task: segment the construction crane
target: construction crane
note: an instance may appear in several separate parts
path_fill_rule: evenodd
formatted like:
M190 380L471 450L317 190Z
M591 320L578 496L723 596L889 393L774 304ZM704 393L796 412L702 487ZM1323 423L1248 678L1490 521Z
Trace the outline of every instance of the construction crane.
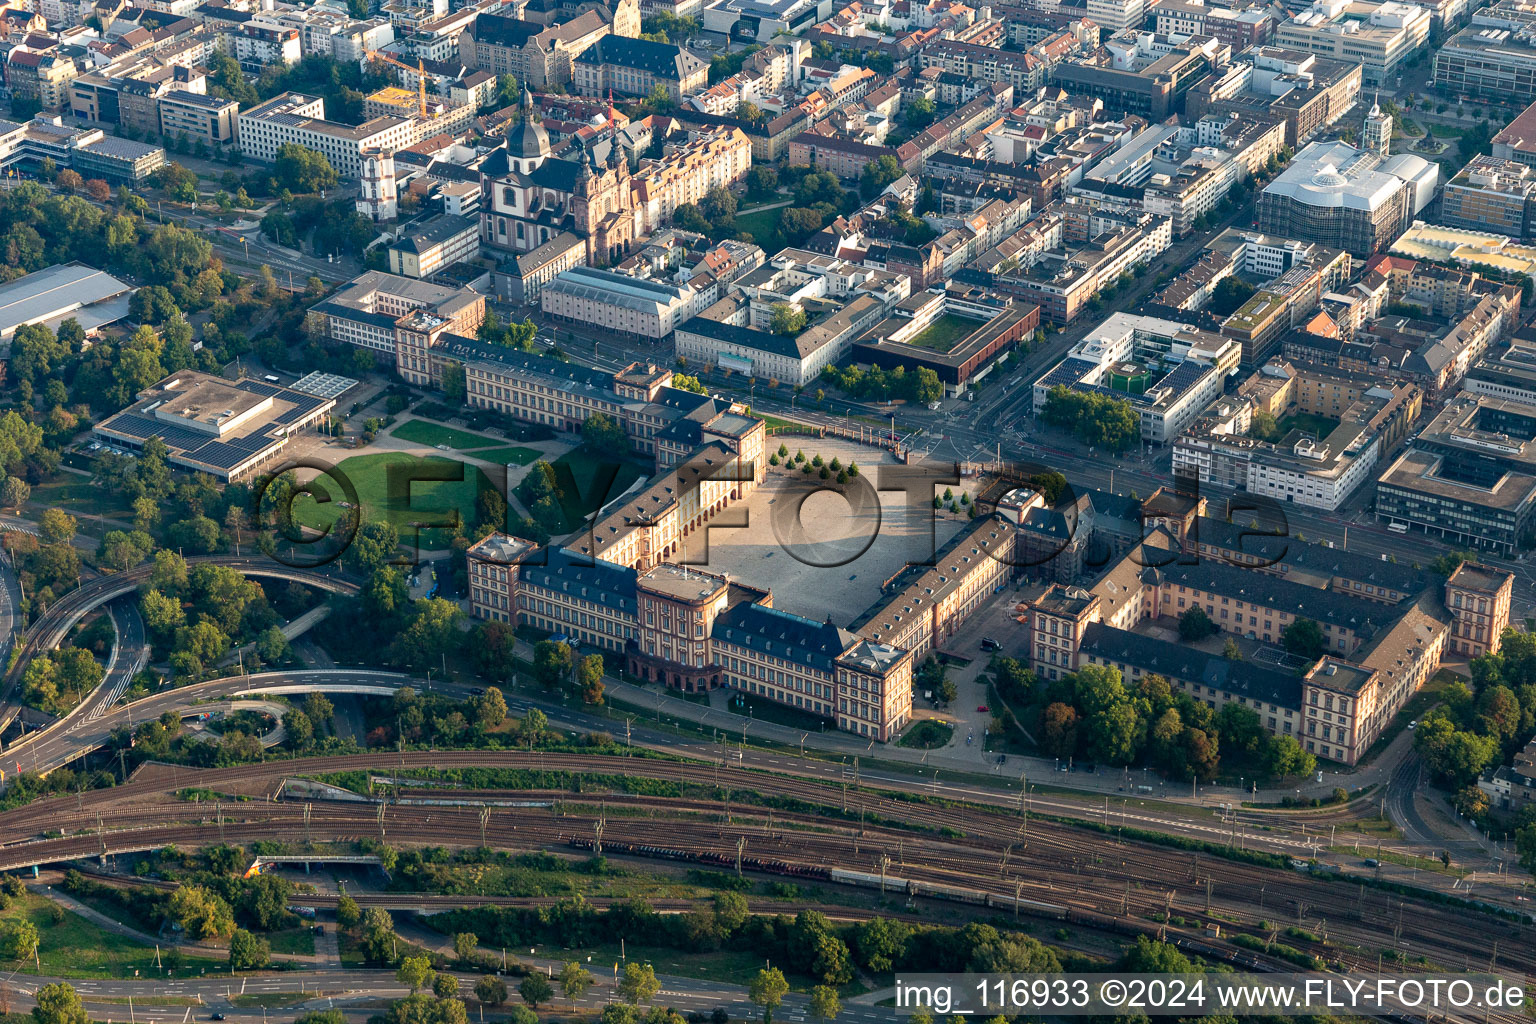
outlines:
M424 65L419 57L415 68L381 51L365 51L366 56L370 59L376 59L417 74L417 92L419 116L426 120L427 112Z

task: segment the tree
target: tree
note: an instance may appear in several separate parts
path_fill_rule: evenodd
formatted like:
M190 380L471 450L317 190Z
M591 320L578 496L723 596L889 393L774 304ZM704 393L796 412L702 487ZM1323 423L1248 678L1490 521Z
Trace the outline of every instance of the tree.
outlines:
M632 1005L647 1003L660 991L660 984L656 977L654 969L650 963L628 962L625 966L618 988L619 996Z
M1322 629L1317 622L1306 618L1295 618L1281 633L1282 644L1289 653L1311 660L1319 658L1326 649L1327 643Z
M89 1018L78 995L71 985L60 981L40 987L35 994L36 1005L31 1012L34 1024L89 1024Z
M860 193L867 200L874 199L892 182L901 177L904 172L894 155L887 153L865 164L860 177Z
M749 984L749 998L752 1003L763 1007L763 1024L771 1024L772 1012L781 1002L789 987L782 971L776 968L762 968Z
M1219 281L1211 296L1208 306L1211 312L1221 317L1229 316L1239 308L1255 293L1256 289L1235 276L1228 276Z
M553 997L554 989L548 978L544 974L534 970L518 986L519 995L528 1006L535 1009L541 1004L547 1002Z
M902 113L903 119L907 128L914 132L920 131L932 123L936 115L936 107L933 101L926 96L919 95L910 103L906 105Z
M1178 638L1185 643L1193 643L1220 632L1221 628L1207 616L1206 610L1199 605L1191 605L1178 618Z
M1071 705L1061 702L1052 702L1041 712L1041 751L1055 758L1067 758L1075 752L1077 745L1078 714Z
M0 955L7 959L23 961L32 960L36 955L39 944L39 936L35 925L24 917L12 922L0 936Z
M806 326L806 314L800 309L787 303L776 303L771 307L770 330L774 334L789 336L794 336L800 333Z
M182 885L173 891L169 904L169 913L172 920L181 926L187 934L196 939L218 938L230 935L234 930L233 914L229 904L218 894L201 885Z
M589 989L594 982L593 975L577 962L571 961L566 964L562 971L559 979L562 993L568 1000L578 1000Z
M281 186L296 194L313 193L323 189L335 187L338 181L337 173L324 155L317 151L295 143L285 143L278 148L274 162L274 176Z
M678 373L674 373L671 382L671 387L701 395L708 395L708 389L699 381L698 377Z
M424 956L404 957L397 970L396 974L397 980L408 987L414 995L418 990L431 985L434 975L430 957Z
M1280 440L1281 434L1277 422L1272 414L1265 410L1261 409L1254 412L1252 417L1248 436L1260 440L1273 442Z
M604 682L603 684L604 664L602 656L595 653L584 656L577 665L576 674L576 686L585 704L599 705L603 704Z
M175 202L194 203L197 198L197 175L177 162L169 162L157 170L153 177L154 183L160 188Z
M266 966L270 961L270 946L268 942L243 929L236 929L229 940L228 963L232 971L253 970Z
M54 508L50 508L43 511L39 519L39 535L45 544L57 544L68 543L76 535L77 523L73 516Z
M1242 655L1241 650L1234 638L1230 636L1226 638L1223 649L1223 658L1230 661L1242 661Z
M261 633L256 642L256 650L263 661L269 664L277 662L284 658L287 653L289 646L288 640L279 626L275 625L269 627Z
M568 678L572 668L572 650L566 643L546 640L537 642L534 649L533 672L536 679L547 689L558 688Z
M7 476L0 486L0 507L9 508L18 510L30 497L31 487L23 480L14 476Z
M837 1017L841 1010L841 1004L837 994L837 990L829 986L814 986L810 994L809 1009L811 1016L822 1021L830 1021Z
M488 974L481 977L475 984L474 993L477 1000L484 1004L492 1006L499 1006L505 1003L508 997L508 990L504 981L497 976Z
M394 945L393 921L389 911L378 907L370 907L365 911L361 922L362 944L365 953L370 960L381 962L390 960Z
M582 428L583 444L595 454L603 458L620 459L629 454L631 446L628 436L621 424L604 413L599 412L591 415L584 422Z
M445 973L439 973L434 976L432 983L433 994L440 1000L455 998L460 988L459 981L455 976Z
M507 716L507 705L502 691L496 687L489 687L476 703L476 718L482 728L489 730L499 727Z
M468 964L474 959L478 944L478 936L472 932L461 932L455 934L453 943L456 958L462 963Z

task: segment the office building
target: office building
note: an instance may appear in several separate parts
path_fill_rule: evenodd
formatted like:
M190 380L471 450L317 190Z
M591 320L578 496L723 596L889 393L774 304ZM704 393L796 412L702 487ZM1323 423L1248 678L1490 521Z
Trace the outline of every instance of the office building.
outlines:
M473 218L444 213L430 218L405 230L388 248L390 273L415 278L427 278L461 261L477 256L480 250L479 225Z
M1423 7L1393 0L1376 4L1367 0L1320 0L1277 27L1274 39L1277 46L1308 51L1333 59L1362 64L1365 84L1395 88L1399 67L1428 42L1433 19L1431 11Z
M581 96L602 97L611 93L627 96L648 96L656 86L663 86L675 103L703 90L707 82L709 64L688 50L676 45L608 34L581 52L573 61L574 89Z
M1260 231L1316 242L1360 256L1369 256L1390 244L1433 198L1438 180L1438 168L1419 157L1402 154L1382 160L1378 155L1340 143L1309 143L1261 193L1256 201Z

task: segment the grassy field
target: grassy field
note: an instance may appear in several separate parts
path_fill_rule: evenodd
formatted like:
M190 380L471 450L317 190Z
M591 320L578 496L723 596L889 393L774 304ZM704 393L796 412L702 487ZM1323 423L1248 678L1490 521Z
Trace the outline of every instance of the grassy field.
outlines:
M11 922L23 918L32 921L40 936L38 957L43 975L71 978L130 978L140 974L163 973L166 968L155 968L155 950L113 933L77 915L66 913L55 923L51 900L29 893L0 914L0 931L6 930ZM224 961L183 956L179 967L172 970L175 977L195 977L224 965ZM37 973L35 961L19 966L22 973Z
M1293 429L1298 429L1313 434L1319 439L1326 437L1339 425L1340 421L1308 413L1296 413L1282 418L1277 425L1283 435Z
M744 231L752 235L760 244L775 233L784 208L774 208L737 214L735 220L738 230Z
M486 450L476 450L472 452L473 458L493 463L527 465L539 458L540 454L537 450L523 447L509 447Z
M561 504L569 530L573 529L589 515L608 501L622 493L637 479L646 473L644 468L631 461L615 462L598 459L583 449L576 449L560 457L552 464L556 474L556 482L561 494Z
M109 516L131 515L131 510L121 496L104 492L100 487L91 481L71 473L61 473L58 479L37 484L31 488L30 503L40 508L57 508L67 512L84 512Z
M906 343L912 346L941 353L947 352L959 341L977 329L977 322L944 313Z
M491 486L478 470L453 459L434 457L422 458L404 453L393 452L350 457L337 468L353 482L366 521L385 521L393 524L405 541L416 533L410 522L442 522L456 511L466 525L473 521L479 488ZM339 503L346 499L339 493L330 494L331 501L322 504L308 497L294 503L294 518L304 526L322 528L335 522L343 511ZM434 464L446 470L462 467L462 480L415 480L390 495L388 467L396 465L416 470L417 477L430 471ZM450 542L450 531L445 529L422 529L420 533L422 547L443 548Z
M312 955L315 951L314 937L309 926L299 926L262 935L269 943L273 953Z
M953 726L930 719L916 721L901 737L897 744L902 747L918 749L932 749L944 746L953 735Z
M495 438L472 433L444 425L420 420L410 420L391 428L390 435L407 441L434 446L445 444L454 449L467 450L490 447L498 443Z

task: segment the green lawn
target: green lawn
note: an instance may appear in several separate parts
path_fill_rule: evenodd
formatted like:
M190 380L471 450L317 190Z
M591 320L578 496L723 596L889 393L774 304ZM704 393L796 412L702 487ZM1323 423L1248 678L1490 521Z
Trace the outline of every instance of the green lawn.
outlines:
M953 726L931 719L924 719L916 722L899 738L898 746L917 749L932 749L944 746L953 735Z
M55 924L51 900L29 893L0 914L0 931L6 930L11 922L24 917L33 923L40 935L39 956L42 975L72 978L129 978L139 975L164 974L166 967L155 968L155 950L113 933L75 914L67 913ZM173 970L175 977L195 977L224 965L224 961L182 956L180 966ZM35 961L19 966L21 973L37 973Z
M498 443L495 438L472 433L444 425L420 420L409 420L390 429L392 436L411 442L436 446L445 444L454 449L466 450L490 447Z
M1319 439L1327 437L1339 424L1338 420L1307 413L1296 413L1284 417L1277 423L1282 436L1294 428L1313 434Z
M979 326L977 322L946 313L937 318L925 328L905 343L913 346L941 353L947 352L958 342L976 330Z
M474 521L479 488L492 486L478 469L455 460L436 456L423 458L398 451L349 457L337 469L352 481L366 521L389 521L400 533L402 540L410 542L417 532L410 522L444 522L454 510L466 526ZM342 492L324 489L322 479L315 484L329 495L329 502L320 503L310 496L294 502L294 518L305 527L320 528L333 524L343 511L339 503L347 500ZM420 545L430 548L441 548L448 545L452 531L445 529L421 529ZM411 480L436 469L449 471L462 466L462 480ZM389 467L395 465L402 466L394 494L390 494Z
M524 465L530 464L540 457L540 453L534 449L522 447L510 447L485 450L476 450L472 452L472 458L494 463Z
M767 240L776 232L778 223L785 208L783 207L736 214L735 220L738 230L748 232L759 244Z
M553 464L568 529L574 529L590 514L625 491L636 480L647 473L644 467L632 461L613 462L595 457L584 449L578 448L558 458Z
M60 473L57 479L37 484L32 487L29 502L41 509L58 508L67 512L83 512L111 516L131 515L131 509L121 496L107 493L92 481L69 473Z
M314 935L308 925L282 930L262 935L270 944L273 953L312 955L315 951Z

